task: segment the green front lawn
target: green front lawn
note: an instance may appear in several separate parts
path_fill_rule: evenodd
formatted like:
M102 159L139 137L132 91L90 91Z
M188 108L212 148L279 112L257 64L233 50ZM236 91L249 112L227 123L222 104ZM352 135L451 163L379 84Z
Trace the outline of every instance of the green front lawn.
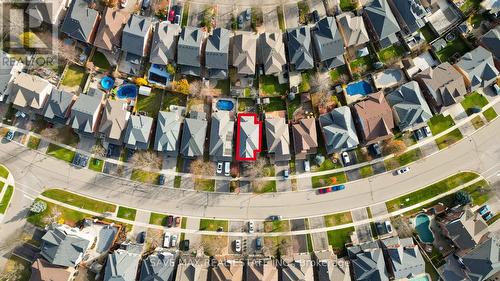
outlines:
M437 37L435 33L432 30L428 22L425 26L420 29L420 31L424 37L427 42L430 42L436 39Z
M460 10L466 15L467 15L474 10L476 10L480 8L480 4L481 0L465 0L464 4L461 7L460 5Z
M164 226L168 225L167 224L167 219L168 215L161 214L152 212L150 215L149 225L150 224Z
M83 90L84 83L86 82L87 74L85 69L84 68L77 65L72 65L67 68L67 69L61 82L62 85L70 87L75 87L79 86L81 90L82 88Z
M56 145L52 143L50 143L47 149L46 154L50 155L59 159L70 163L72 162L75 155L75 152L62 147Z
M355 0L340 0L340 6L341 10L345 12L348 11L354 11L356 9L358 2Z
M34 150L38 149L41 139L37 137L33 136L30 136L29 141L28 139L27 147Z
M405 51L403 46L401 45L393 45L389 47L382 50L378 52L379 59L380 57L381 62L386 63L402 56L404 52Z
M264 232L270 233L268 232L285 232L290 231L290 222L287 220L277 220L275 221L265 221L264 224Z
M222 228L224 232L227 232L228 230L228 221L224 220L223 220L202 219L201 218L199 228L200 230L211 231L216 231L220 228Z
M489 108L483 112L483 114L486 120L489 122L497 117L497 114L493 107L491 107Z
M341 184L347 182L346 174L343 172L339 172L341 173L336 173L319 176L313 176L312 179L312 184L313 188L317 188L332 185Z
M181 184L182 178L181 176L175 176L174 181L174 188L180 188Z
M82 196L69 192L59 189L50 189L43 192L42 195L51 199L80 208L99 213L111 212L112 214L116 209L116 205L107 203L89 198L84 196Z
M472 200L472 203L477 206L479 206L485 204L489 199L489 193L491 190L489 185L487 181L486 180L482 180L464 188L463 190L468 192L471 196Z
M131 180L146 183L153 184L157 184L160 176L160 174L155 172L150 172L137 169L133 169L132 172L131 176Z
M473 114L472 109L475 108L481 108L488 104L488 100L482 95L476 92L472 92L472 93L466 95L464 100L461 103L462 106L467 113L469 115Z
M328 215L327 214L324 218L326 226L328 227L350 223L353 221L352 218L351 212L342 212L344 213L339 213Z
M314 172L330 170L340 168L343 166L338 161L335 163L333 162L331 158L327 157L320 166L315 165L312 167L312 171Z
M386 205L388 212L392 212L411 206L439 195L457 187L473 180L479 176L478 174L470 172L462 172L449 177L445 179L433 184L416 191L391 200L386 202Z
M332 230L327 232L328 240L329 243L332 247L334 251L337 255L341 257L346 255L346 250L345 246L346 244L351 242L350 235L355 231L354 227L347 227L349 228L345 228L336 230Z
M77 211L53 204L49 202L45 202L47 206L46 210L38 214L30 212L27 217L27 221L36 226L43 228L53 222L62 222L71 226L76 226L76 224L85 218L90 217L89 215ZM44 200L36 199L36 201L42 201Z
M104 161L100 159L95 158L91 158L89 162L89 169L98 172L102 172L104 164Z
M136 111L141 112L146 112L148 116L153 118L156 119L162 102L162 98L163 94L158 92L159 90L157 91L152 91L150 95L150 96L137 95L137 103L135 107Z
M213 179L208 179L196 178L194 182L195 187L194 185L195 190L200 191L212 192L215 191L215 180Z
M387 170L392 170L402 166L404 166L415 161L416 161L422 157L422 153L421 153L420 149L417 148L404 153L399 156L388 159L384 161Z
M314 73L311 69L310 71L306 71L301 73L302 80L298 87L298 89L300 93L307 92L310 90L310 83L311 75L315 74Z
M104 71L108 70L112 67L111 66L105 55L98 51L96 51L93 56L92 61L96 67L97 67L103 70Z
M126 219L132 221L134 221L136 216L137 210L132 208L129 208L121 206L118 208L117 217L119 218Z
M450 128L455 125L453 119L450 115L446 116L444 116L441 114L432 117L428 122L428 124L430 128L433 135L436 135Z
M360 170L360 174L362 178L364 178L369 177L373 175L373 169L371 165L367 165L367 166L362 167L358 170Z
M443 149L457 142L463 138L463 136L458 128L454 130L443 136L436 139L436 142L439 148L439 149Z
M7 179L6 178L8 177L9 173L9 172L5 166L4 165L0 165L0 177Z
M448 42L446 46L441 50L437 52L437 55L442 62L446 62L450 60L457 53L459 58L461 56L470 50L465 41L457 35L456 39L450 42Z
M255 189L254 192L258 194L273 192L277 192L276 183L276 181L272 180L268 180L270 181L265 181L262 183L262 187L258 189Z
M288 84L279 84L278 78L276 76L272 75L261 75L259 78L259 83L260 89L264 94L264 96L280 96L286 93L289 89Z
M14 187L11 185L9 185L6 190L2 199L0 202L0 214L5 214L6 211L8 207L12 196L14 191Z
M186 106L187 102L187 96L183 94L179 93L171 92L168 91L163 94L162 109L164 111L170 111L169 107L172 105L182 106Z
M485 123L482 118L481 116L475 116L471 121L471 122L473 126L476 130L480 128L485 125Z
M270 103L268 104L264 104L263 107L266 112L270 112L286 110L286 103L283 99L276 97L273 98L269 98Z

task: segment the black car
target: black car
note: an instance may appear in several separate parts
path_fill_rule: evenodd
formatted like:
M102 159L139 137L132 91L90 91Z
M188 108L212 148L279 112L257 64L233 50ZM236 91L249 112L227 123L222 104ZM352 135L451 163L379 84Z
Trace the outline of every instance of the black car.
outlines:
M190 241L188 240L184 240L181 242L180 249L184 251L189 251Z
M255 246L256 250L261 250L262 248L262 239L261 237L257 237L255 241Z
M152 0L143 0L142 5L142 9L145 10L149 8L151 1Z
M314 10L312 13L312 17L314 22L318 22L320 19L319 14L317 10Z
M146 237L146 233L147 232L143 231L141 232L140 232L137 238L137 242L141 244L145 243Z
M174 217L171 215L170 214L167 218L167 227L170 227L168 228L172 227L172 226L174 222Z
M106 157L108 157L108 158L112 156L113 154L113 153L115 146L112 144L108 144L108 147L106 153Z
M160 174L158 178L158 185L164 185L165 183L165 176L162 174Z
M375 143L371 145L370 148L372 152L372 154L376 157L380 157L382 153L381 154L381 149L378 143Z

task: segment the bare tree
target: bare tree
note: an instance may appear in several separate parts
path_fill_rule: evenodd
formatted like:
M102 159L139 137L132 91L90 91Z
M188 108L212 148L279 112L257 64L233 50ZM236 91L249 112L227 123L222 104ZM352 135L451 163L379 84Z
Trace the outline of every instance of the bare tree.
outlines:
M394 154L397 156L401 154L406 150L406 146L404 142L401 140L390 139L383 141L382 148L382 149L385 155Z
M262 189L266 182L260 178L270 176L269 171L269 169L265 166L267 166L267 162L265 158L257 158L257 160L246 164L246 169L245 169L247 177L252 178L253 178L252 185L253 190L256 192L260 191L260 189Z
M55 140L54 141L58 139L59 131L55 128L44 128L40 133L40 135L51 140Z
M94 145L93 145L90 152L93 154L97 155L95 156L103 157L105 156L106 150L102 145L98 144Z
M203 90L204 88L203 83L202 85L201 81L197 80L190 83L189 88L189 94L193 97L199 98L203 98L204 94Z
M133 155L130 161L134 166L142 170L149 171L156 171L160 169L161 165L161 160L156 153L149 151L138 151L133 154Z
M212 162L206 162L201 158L199 158L191 162L190 167L190 172L195 175L201 175L214 176L215 174L215 164Z
M103 5L107 6L105 7L115 8L117 6L118 2L118 0L102 0Z
M311 90L314 92L325 92L329 90L331 86L331 80L328 72L317 72L311 77L310 82Z

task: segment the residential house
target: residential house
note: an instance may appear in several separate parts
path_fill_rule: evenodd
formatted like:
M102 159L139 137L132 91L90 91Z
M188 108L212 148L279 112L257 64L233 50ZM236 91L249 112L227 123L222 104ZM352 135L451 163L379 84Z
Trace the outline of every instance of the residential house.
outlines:
M283 42L283 37L281 32L266 32L260 34L259 39L257 60L260 66L262 64L264 75L279 75L285 72L287 68L287 64L285 50L285 46Z
M378 246L377 242L370 242L363 244L354 246L347 248L348 253L350 261L352 266L353 274L355 280L366 280L389 281L389 275L386 266L382 249Z
M10 98L14 107L19 110L27 113L32 112L38 114L42 114L46 103L51 93L54 86L48 81L37 76L27 74L23 72L18 75L12 82Z
M290 137L288 124L286 122L285 118L281 117L267 117L265 121L266 136L268 153L277 161L287 161L291 159L290 146Z
M42 238L42 241L40 255L52 265L74 268L80 264L86 252L92 245L94 243L95 237L88 233L84 233L77 228L73 228L67 225L61 225L51 224L49 229Z
M383 248L387 255L387 260L389 271L393 275L395 280L407 279L411 279L417 276L421 276L425 274L425 261L420 251L418 246L414 243L412 238L400 238L398 236L380 240Z
M100 18L99 12L93 9L89 8L89 2L86 0L73 0L69 9L61 26L61 31L70 37L79 41L86 43L92 43L94 40L96 34L97 24Z
M32 22L38 25L45 23L52 25L58 26L60 24L67 6L68 2L67 0L47 0L43 1L38 1L30 2L25 12L29 17Z
M209 281L243 281L243 271L244 265L242 261L228 260L229 261L219 262L210 268L210 275Z
M353 109L356 117L355 121L359 128L364 143L367 145L383 140L391 138L393 135L392 130L394 127L394 120L391 108L384 96L384 92L378 92L367 95L367 98L354 104Z
M397 33L401 30L394 15L392 12L387 0L370 0L365 4L364 13L364 17L369 31L371 35L372 39L381 49L389 47L398 41Z
M56 266L51 264L43 258L39 257L32 263L31 270L31 275L29 281L38 281L42 280L59 281L68 281L72 280L75 273L75 269L71 267L66 267Z
M121 44L122 40L122 34L125 24L129 21L130 13L122 9L112 8L107 7L105 11L103 18L100 23L94 43L96 47L106 51L110 51L114 52L120 49Z
M147 116L139 115L131 115L129 119L124 139L125 147L136 150L147 150L149 147L150 138L153 121L153 118Z
M324 68L331 69L344 65L345 63L343 54L345 50L344 47L343 39L337 27L336 21L334 17L325 17L316 23L316 25L313 31L313 37L317 61L322 64Z
M180 136L180 132L182 121L182 117L179 111L169 111L171 112L160 111L158 114L156 132L154 147L154 150L157 151L163 152L166 156L177 157L179 152Z
M237 149L236 158L237 161L255 161L257 158L259 152L261 152L262 146L262 122L258 118L257 114L251 113L239 113L237 120L237 136L236 145Z
M500 238L497 233L496 235L492 235L488 239L477 246L469 252L462 256L462 261L466 268L466 273L470 280L475 281L494 280L500 271Z
M278 269L272 261L268 260L256 260L247 263L245 274L245 281L278 281Z
M491 14L498 17L498 15L500 11L500 1L498 0L485 0L480 3L480 6L490 13Z
M290 65L290 69L294 71L301 71L308 70L314 68L314 61L311 34L310 28L306 26L299 27L287 29L287 36L286 36L288 51L288 60Z
M346 259L338 259L334 253L329 250L325 250L323 251L318 251L314 252L314 256L316 263L316 268L318 279L316 280L325 281L329 280L340 281L351 281L349 263Z
M9 94L10 94L11 90L12 83L18 75L23 71L24 65L13 58L7 53L0 49L0 101L6 101Z
M175 279L174 272L176 260L175 255L169 252L157 252L143 259L140 272L140 276L139 281L171 281Z
M464 99L464 96L467 92L464 78L452 65L447 62L445 62L433 68L429 68L417 74L414 78L418 81L430 108L437 114L445 110L447 107L460 102Z
M67 120L70 115L71 109L77 97L73 94L62 90L58 90L57 88L53 87L44 110L43 116L51 123L55 123L66 124Z
M472 249L482 242L486 237L488 233L488 226L480 216L468 208L464 210L452 211L446 214L446 216L438 221L444 235L448 237L459 249L464 250Z
M126 111L127 104L122 101L108 99L105 104L104 110L100 124L99 132L102 136L106 142L118 145L122 145L123 141L123 134L127 126L128 120L130 116L130 112Z
M180 73L187 75L196 76L201 76L201 65L200 61L201 53L201 48L203 37L203 31L199 28L186 26L182 30L179 37L178 41L177 50L177 64L178 64Z
M363 47L370 41L369 36L364 23L362 16L356 16L350 12L346 12L341 14L337 17L339 28L340 33L342 34L345 46L350 48L359 49Z
M122 244L120 249L115 250L113 253L108 255L106 264L105 269L104 277L103 281L113 281L117 280L128 281L135 281L137 274L139 262L141 258L142 249L142 245L134 244Z
M233 37L232 58L232 65L236 68L239 75L244 76L251 76L255 75L256 65L256 58L257 38L253 33L249 32L241 32Z
M480 46L475 49L463 55L459 61L454 65L457 69L465 78L466 84L472 92L480 88L484 88L496 83L499 73L495 65L492 53L481 46Z
M292 261L286 263L282 268L282 273L280 281L299 281L297 280L306 281L314 281L314 268L309 254L298 254L294 256Z
M232 119L229 111L218 111L213 113L212 114L211 128L210 135L209 154L212 161L220 162L232 160L232 153L234 126L234 122Z
M190 118L186 118L184 121L180 150L181 155L186 158L194 158L198 157L203 156L204 152L204 148L206 140L207 126L208 126L205 114L201 114L201 112L194 114L195 112L190 112Z
M317 135L316 128L316 120L313 118L305 118L300 120L296 123L292 125L292 130L293 140L295 159L303 160L308 158L308 156L316 154L318 145Z
M228 76L229 47L229 45L231 32L229 30L222 28L215 28L212 33L208 38L206 43L205 52L205 66L207 70L206 76L210 79L226 79Z
M172 24L167 21L161 21L156 24L154 31L153 43L152 44L150 56L150 63L154 64L163 65L169 65L167 64L175 63L175 59L177 50L177 43L178 37L181 31L181 27L177 24Z
M411 37L417 34L422 27L426 24L424 18L428 13L420 2L420 0L388 0L393 12L395 17L401 28L402 35L406 38Z
M394 91L387 94L386 98L392 108L396 124L400 131L408 131L416 129L426 125L427 121L432 117L432 113L423 95L417 82L411 81L404 84Z
M122 38L122 45L121 47L122 51L133 54L138 56L143 57L147 56L149 48L150 40L152 33L152 22L151 18L137 15L133 14L130 18L128 22L123 29Z
M92 134L97 130L100 119L100 113L102 106L102 100L105 95L102 91L95 88L91 88L87 94L80 94L77 99L72 108L71 113L70 120L70 124L72 128L80 133Z
M208 272L207 263L208 265L208 260L204 258L200 258L180 257L178 265L176 271L176 276L175 281L207 281Z
M359 142L354 123L354 120L349 107L345 106L334 108L331 112L319 116L319 121L324 141L326 148L327 154L332 154L335 152L340 152L356 148L359 144Z
M500 68L500 26L496 26L498 27L493 28L483 35L480 40L480 44L487 49L493 54L497 68Z

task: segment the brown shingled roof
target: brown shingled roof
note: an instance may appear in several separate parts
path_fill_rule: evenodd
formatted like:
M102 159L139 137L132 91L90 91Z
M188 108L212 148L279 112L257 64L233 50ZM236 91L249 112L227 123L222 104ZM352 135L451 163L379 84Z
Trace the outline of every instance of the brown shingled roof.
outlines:
M306 154L311 154L315 153L318 145L317 138L316 127L316 123L314 118L309 118L307 119L301 119L298 124L293 124L292 129L293 136L294 148L296 159L305 159Z
M54 281L68 281L70 276L72 275L71 269L51 265L50 263L41 258L37 258L32 265L32 273L29 281L49 280Z
M119 47L121 43L121 36L124 25L126 24L130 17L130 13L120 9L107 8L103 18L100 23L99 27L94 43L95 46L103 49L111 51L114 46Z
M368 95L366 99L359 102L354 105L354 110L358 118L358 124L362 133L364 142L369 144L392 137L393 135L391 130L394 128L394 120L391 108L384 96L383 92L379 92Z

